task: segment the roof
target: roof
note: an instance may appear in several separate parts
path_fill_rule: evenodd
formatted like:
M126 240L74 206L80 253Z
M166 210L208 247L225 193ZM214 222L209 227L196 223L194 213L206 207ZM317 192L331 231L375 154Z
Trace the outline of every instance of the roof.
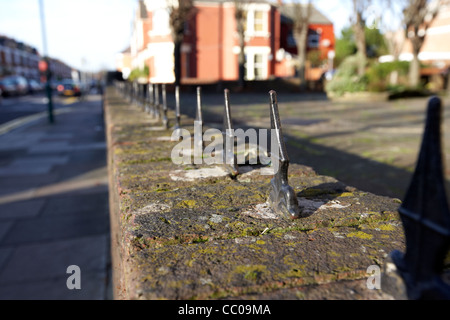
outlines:
M120 53L125 54L131 53L131 48L129 45L127 48L120 52Z
M144 19L148 18L148 15L146 6L143 0L139 0L138 7L138 12L139 18Z
M279 9L281 13L282 17L282 22L291 23L292 23L295 18L295 10L293 10L293 6L296 5L291 3L287 3L279 7ZM316 8L313 4L312 6L312 10L310 18L310 23L315 24L333 24L333 22ZM306 4L302 4L302 6L306 7Z
M234 1L232 0L194 0L194 2L200 2L217 3L231 3ZM265 3L269 4L274 5L273 1L265 0L252 0L248 2L251 3Z
M295 18L294 13L296 11L292 10L292 9L295 4L291 3L285 3L279 6L278 1L270 0L252 0L248 3L266 3L279 8L282 18L282 22L292 23L294 18ZM312 4L312 13L310 19L310 23L317 24L333 24L333 22L316 8ZM231 0L194 0L194 2L215 3L227 3L234 2ZM306 7L306 4L302 4L302 5Z

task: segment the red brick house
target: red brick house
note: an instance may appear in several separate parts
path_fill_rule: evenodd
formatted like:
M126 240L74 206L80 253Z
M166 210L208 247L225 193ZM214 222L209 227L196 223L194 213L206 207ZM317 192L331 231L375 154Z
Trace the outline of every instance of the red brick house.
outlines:
M234 81L238 79L238 55L240 51L236 27L234 1L220 0L194 0L195 12L186 24L186 28L182 51L182 82L208 83L220 81ZM295 61L296 49L291 30L292 20L287 9L275 1L256 0L246 5L247 22L245 39L246 75L246 80L265 80L276 77L288 77L295 75ZM143 68L146 64L149 68L149 80L153 82L170 83L174 81L173 64L173 42L171 37L166 0L141 0L135 16L131 47L132 68ZM325 16L314 8L309 29L308 51L316 51L321 59L326 60L330 52L334 50L335 39L333 25Z
M439 89L443 89L445 80L450 85L450 0L435 0L438 4L438 11L436 16L426 31L426 37L418 57L423 66L421 69L421 76L426 83L434 82L434 85ZM413 58L413 53L411 41L405 37L405 30L399 30L391 35L392 39L396 42L397 47L400 49L398 59L402 61L411 61ZM380 62L386 62L395 60L392 54L380 57Z

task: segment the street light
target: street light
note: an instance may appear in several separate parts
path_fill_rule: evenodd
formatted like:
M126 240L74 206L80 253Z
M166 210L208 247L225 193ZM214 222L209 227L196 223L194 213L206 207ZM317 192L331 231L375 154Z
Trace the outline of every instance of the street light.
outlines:
M51 78L50 61L47 51L47 42L46 35L45 20L44 11L43 0L39 0L40 13L41 23L41 27L42 35L45 66L42 63L46 76L46 90L48 102L48 118L50 123L54 122L53 110L52 91L50 82Z

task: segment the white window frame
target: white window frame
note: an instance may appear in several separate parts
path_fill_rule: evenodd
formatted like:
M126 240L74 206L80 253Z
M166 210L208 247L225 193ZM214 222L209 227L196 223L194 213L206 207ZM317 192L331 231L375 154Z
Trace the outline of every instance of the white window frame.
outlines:
M270 37L269 27L268 22L268 17L270 10L270 6L263 4L248 4L246 8L247 14L246 28L245 37ZM255 12L263 12L262 22L263 26L263 31L255 31Z
M250 81L257 80L264 80L268 79L268 66L269 56L271 53L270 47L245 47L244 51L246 56L245 75L245 79ZM258 78L255 74L255 55L262 55L262 62L260 63L261 67L261 74ZM240 52L239 47L236 47L233 51L237 54Z

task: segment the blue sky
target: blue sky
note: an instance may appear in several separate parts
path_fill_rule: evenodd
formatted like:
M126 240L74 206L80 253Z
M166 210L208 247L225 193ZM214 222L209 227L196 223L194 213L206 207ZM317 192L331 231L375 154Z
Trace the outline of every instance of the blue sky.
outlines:
M131 32L131 23L133 16L135 0L43 0L45 12L48 49L49 56L58 58L74 67L89 71L94 71L103 68L114 68L114 62L115 54L123 50L128 45ZM42 55L43 49L39 9L39 0L0 0L0 33L26 43L38 49Z
M131 33L131 24L137 0L43 0L45 10L48 50L48 54L52 57L58 58L73 67L88 71L96 71L100 69L114 69L115 54L128 46ZM42 55L43 49L39 9L39 0L0 0L0 33L26 43L38 49ZM348 23L348 16L350 1L346 0L314 0L315 5L334 22L337 32Z

